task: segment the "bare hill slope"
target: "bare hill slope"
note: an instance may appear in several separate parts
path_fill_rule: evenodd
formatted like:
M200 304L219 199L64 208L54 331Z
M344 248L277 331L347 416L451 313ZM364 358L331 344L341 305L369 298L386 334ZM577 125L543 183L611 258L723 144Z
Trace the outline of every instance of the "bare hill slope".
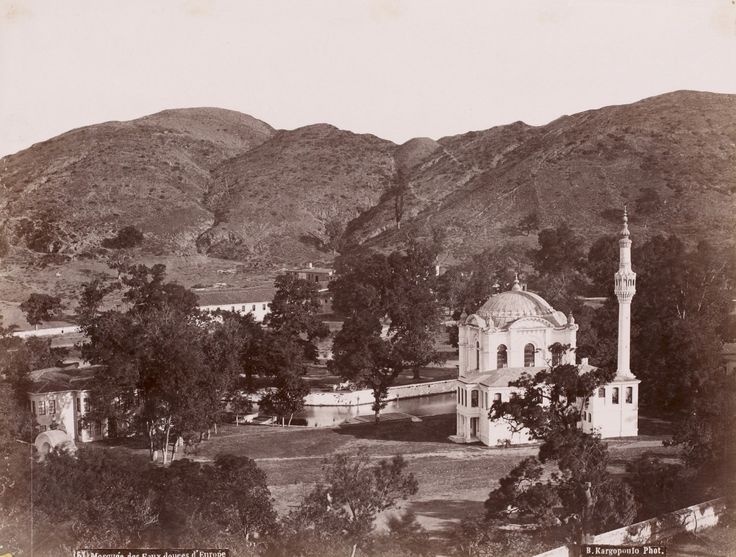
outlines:
M544 126L532 127L519 123L441 139L439 148L413 172L409 179L408 214L399 231L395 227L392 199L386 199L369 213L351 223L351 234L362 242L385 247L399 243L408 233L424 235L437 226L448 230L450 249L460 254L476 251L489 244L513 239L534 243L534 236L522 236L516 225L528 214L538 214L541 227L553 226L563 219L591 240L614 229L622 206L627 203L641 238L658 232L675 233L693 241L705 238L720 244L736 237L736 96L684 91L653 97L630 105L614 106L563 117Z

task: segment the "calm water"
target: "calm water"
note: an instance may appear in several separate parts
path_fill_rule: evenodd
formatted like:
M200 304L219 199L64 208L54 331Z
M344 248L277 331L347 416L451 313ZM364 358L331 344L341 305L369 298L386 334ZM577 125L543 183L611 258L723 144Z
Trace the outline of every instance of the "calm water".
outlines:
M382 412L400 412L418 416L425 416L455 412L455 392L406 399L389 402ZM363 405L359 406L335 406L307 407L294 417L305 419L308 426L336 426L345 421L358 415L372 415L371 405Z

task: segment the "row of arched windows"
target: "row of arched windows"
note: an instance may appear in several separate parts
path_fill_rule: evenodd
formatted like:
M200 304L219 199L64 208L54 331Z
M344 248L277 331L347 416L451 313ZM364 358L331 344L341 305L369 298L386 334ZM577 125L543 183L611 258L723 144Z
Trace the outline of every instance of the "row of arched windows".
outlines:
M482 407L486 409L490 409L489 396L489 392L484 392L481 399L481 394L478 390L474 389L470 391L470 396L468 401L468 391L458 386L457 391L457 404L464 406L468 406L468 402L471 408ZM494 393L493 395L492 402L502 402L502 397L501 393Z
M534 367L536 362L535 359L536 349L534 345L529 343L524 346L524 367ZM497 347L497 368L501 368L508 367L508 351L506 345L502 344ZM476 357L475 370L481 370L481 356L480 343L476 340Z

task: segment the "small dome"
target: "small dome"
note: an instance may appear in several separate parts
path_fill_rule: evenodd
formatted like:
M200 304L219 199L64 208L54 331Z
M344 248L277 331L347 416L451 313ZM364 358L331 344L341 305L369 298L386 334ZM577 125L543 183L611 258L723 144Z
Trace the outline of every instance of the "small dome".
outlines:
M513 288L512 290L494 295L484 303L476 313L497 327L504 327L521 318L530 316L541 317L549 321L552 325L562 326L567 324L567 320L561 312L557 311L538 295L521 289Z
M63 430L48 430L40 433L35 439L34 443L39 453L40 460L43 460L48 453L54 448L59 447L70 452L74 452L76 449L74 442Z

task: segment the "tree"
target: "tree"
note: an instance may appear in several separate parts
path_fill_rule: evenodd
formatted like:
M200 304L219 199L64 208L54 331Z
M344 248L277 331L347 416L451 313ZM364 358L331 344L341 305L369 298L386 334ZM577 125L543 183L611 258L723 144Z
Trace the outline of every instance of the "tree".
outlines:
M530 256L536 272L536 276L532 278L532 286L554 307L566 312L576 310L576 296L586 288L583 273L585 257L582 240L569 226L565 221L554 228L548 228L541 231L538 236L539 248L530 252Z
M598 387L612 381L614 370L593 369L584 373L572 364L560 364L532 375L524 373L520 379L509 384L520 391L507 402L496 401L489 412L491 420L504 419L527 428L532 438L541 440L538 458L525 459L507 476L500 481L500 486L491 492L486 503L487 519L506 520L511 513L533 520L540 527L556 526L561 537L579 544L589 534L632 523L637 511L633 493L629 487L611 476L607 469L609 458L606 444L597 436L582 432L577 426L586 401ZM558 470L544 480L543 465L553 462ZM564 350L568 347L554 347L558 350Z
M405 460L399 456L373 464L366 451L360 451L357 455L337 454L326 459L323 468L323 478L304 499L298 509L292 512L284 521L286 553L294 555L323 554L330 553L325 548L336 547L362 546L368 542L378 513L394 507L398 500L405 499L417 492L418 486L413 474L407 473Z
M122 249L135 247L141 244L144 238L142 233L135 226L129 225L119 230L115 237L103 239L101 243L103 247L114 249Z
M400 229L402 219L403 219L405 207L406 195L408 191L408 181L405 172L401 169L397 169L395 184L394 184L391 189L394 201L394 217L397 229Z
M169 547L195 546L200 544L223 547L238 545L255 554L254 545L261 543L259 538L273 535L276 525L276 514L273 509L265 475L251 458L220 454L215 459L214 466L183 460L172 463L171 468L152 470L152 480L158 487L153 503L158 517L157 540L155 545Z
M337 266L337 277L330 286L334 296L333 307L346 317L342 329L334 339L332 368L344 377L371 388L374 398L373 411L378 422L381 409L385 406L388 389L403 370L411 369L417 375L420 368L438 357L433 344L434 333L439 325L439 310L435 297L434 253L430 248L412 242L405 252L396 252L387 256L377 253L361 252L339 259Z
M300 336L303 341L305 357L312 361L316 360L317 350L312 341L320 338L324 338L330 331L318 316L320 309L320 302L318 289L314 283L297 277L291 274L282 274L277 276L275 280L276 292L270 306L270 311L264 320L264 324L284 336L288 336L295 340Z
M493 294L509 289L513 284L516 276L527 263L526 257L514 245L500 248L487 248L462 264L447 270L438 280L438 296L443 305L449 308L456 318L464 311L469 314L476 312Z
M611 296L613 293L613 278L618 268L619 260L619 254L618 237L613 235L604 235L595 240L588 251L587 260L585 267L585 273L589 279L591 284L591 294L598 296Z
M294 414L302 409L309 389L302 377L307 371L307 363L317 359L317 350L314 341L327 335L330 331L317 315L320 309L319 295L316 284L289 274L278 275L275 282L277 291L271 304L271 311L264 321L269 330L262 335L262 339L256 359L262 372L275 376L275 388L265 395L259 403L260 410L278 415L284 425L288 416L289 426Z
M694 471L710 490L715 487L717 493L732 494L734 487L733 467L736 462L736 376L727 373L723 367L719 366L708 373L700 387L692 392L691 403L687 406L687 411L677 424L675 433L670 444L680 447L682 460L686 466Z
M51 296L46 294L32 293L29 298L20 304L20 308L25 315L29 323L37 329L39 324L45 321L49 321L58 316L63 306L59 297Z
M330 249L334 255L342 252L345 245L344 233L345 235L345 225L342 219L336 216L326 221L324 225L324 232L326 239L324 243L326 247Z
M275 388L263 396L259 403L259 409L263 412L277 415L281 420L283 426L288 415L288 425L291 425L294 414L303 409L305 397L309 392L309 388L301 377L286 373L282 373L276 377Z

